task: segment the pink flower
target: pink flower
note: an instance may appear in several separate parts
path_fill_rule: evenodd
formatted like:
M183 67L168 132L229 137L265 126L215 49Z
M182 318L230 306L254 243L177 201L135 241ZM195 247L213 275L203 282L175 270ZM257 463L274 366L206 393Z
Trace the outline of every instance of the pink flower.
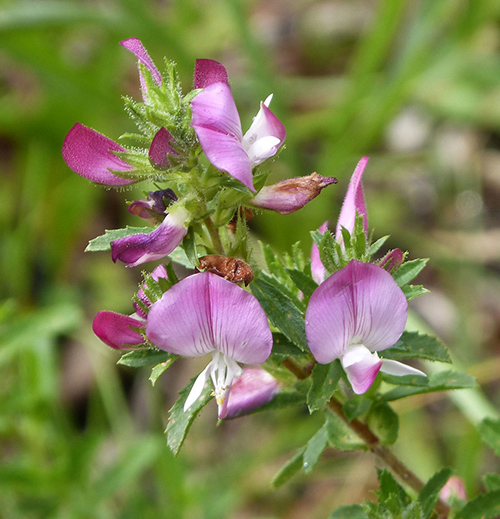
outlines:
M310 299L305 318L306 334L311 352L319 363L328 364L336 359L340 360L355 393L361 394L367 391L380 371L399 376L411 374L425 376L422 372L396 361L379 358L377 352L382 351L394 345L403 333L406 324L408 304L405 295L388 272L376 265L353 260L347 266L337 271L328 278L315 290Z
M208 272L203 272L187 277L168 290L161 299L152 305L148 314L146 333L149 340L159 348L167 352L195 358L211 352L212 360L196 380L183 408L187 410L200 396L208 377L212 379L220 419L227 417L228 399L233 380L242 375L243 370L237 363L262 364L270 354L273 341L266 314L255 297L235 284Z
M204 89L191 102L193 114L192 123L202 148L208 159L215 167L228 173L254 192L252 168L275 154L286 138L285 128L268 107L272 99L272 95L262 102L260 109L248 131L243 136L239 115L227 79L227 74L221 64L211 60L198 60L195 71L195 87Z
M109 311L100 311L93 320L93 332L106 344L115 349L126 349L143 344L145 340L143 336L137 329L145 328L147 315L144 311L138 304L134 302L135 313L129 316ZM156 281L161 277L168 278L164 265L159 265L151 274ZM137 295L142 302L149 308L152 302L145 296L142 286Z

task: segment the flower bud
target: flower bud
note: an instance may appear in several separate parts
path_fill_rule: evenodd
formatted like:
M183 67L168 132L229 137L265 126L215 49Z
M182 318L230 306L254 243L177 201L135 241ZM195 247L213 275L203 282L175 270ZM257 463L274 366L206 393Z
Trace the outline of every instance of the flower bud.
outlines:
M316 173L310 174L312 175L285 180L269 186L265 186L249 203L256 207L273 210L281 214L288 214L296 211L300 209L320 194L321 190L331 184L337 183L337 179L333 177L323 177Z

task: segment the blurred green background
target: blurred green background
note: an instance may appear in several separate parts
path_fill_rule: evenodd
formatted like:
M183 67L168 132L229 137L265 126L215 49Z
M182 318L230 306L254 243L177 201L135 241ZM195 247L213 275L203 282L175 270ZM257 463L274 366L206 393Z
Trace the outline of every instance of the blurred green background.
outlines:
M449 464L465 480L470 497L481 489L480 474L500 469L481 443L472 423L499 408L500 388L500 3L496 0L72 0L1 1L0 6L0 293L0 517L7 519L30 518L321 519L337 506L374 498L376 460L369 454L328 451L312 476L299 475L275 491L269 487L273 476L285 461L313 435L321 419L300 409L244 418L215 427L215 410L210 406L196 422L178 459L169 454L163 432L168 411L179 389L201 368L194 361L177 363L152 389L147 368L137 371L115 365L119 355L99 342L90 329L93 317L101 308L130 314L140 271L113 264L108 253L83 254L87 242L107 228L140 224L126 211L125 199L137 199L143 187L121 193L94 186L67 169L60 152L63 138L76 120L114 139L134 128L124 113L121 95L140 96L135 58L117 43L124 38L139 37L160 69L163 56L178 63L186 92L190 89L195 58L216 58L226 65L245 129L263 99L273 91L273 109L288 128L286 148L273 165L272 181L312 173L336 176L339 181L303 210L290 216L260 215L251 222L255 235L282 252L300 238L308 251L311 231L328 219L333 229L353 166L363 154L372 157L363 178L370 223L377 237L391 233L390 246L410 250L410 258L430 257L430 265L418 280L433 292L413 302L412 326L436 333L481 385L482 395L493 403L489 407L465 394L414 397L395 406L401 413L401 436L395 449L422 479Z

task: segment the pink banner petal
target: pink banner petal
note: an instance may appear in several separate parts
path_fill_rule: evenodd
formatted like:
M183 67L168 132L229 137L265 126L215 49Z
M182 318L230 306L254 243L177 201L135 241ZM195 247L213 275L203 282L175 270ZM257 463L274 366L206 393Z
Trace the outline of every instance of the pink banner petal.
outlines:
M407 317L407 298L387 271L375 265L352 260L347 266L333 274L318 287L311 297L306 314L306 333L311 351L318 362L328 363L342 356L350 344L363 344L371 351L379 351L394 345L404 331Z
M205 88L214 83L222 82L228 84L228 77L227 72L224 66L218 62L210 59L198 59L196 62L194 74L194 89L198 89Z
M119 44L131 52L137 57L138 61L144 65L151 73L156 82L161 86L162 80L161 75L158 70L142 43L138 38L132 38L121 41ZM146 89L141 76L141 83L145 92Z
M194 357L203 355L211 351L218 350L238 362L249 363L263 363L269 355L272 347L272 336L265 313L255 297L238 286L211 273L205 272L190 276L175 285L165 293L161 300L152 306L148 314L147 337L159 348L172 353Z
M113 151L126 152L127 150L107 137L77 122L67 134L62 147L62 154L65 161L72 170L81 176L97 183L112 186L126 185L135 182L135 180L122 178L115 175L109 170L122 171L129 171L134 168L114 154Z

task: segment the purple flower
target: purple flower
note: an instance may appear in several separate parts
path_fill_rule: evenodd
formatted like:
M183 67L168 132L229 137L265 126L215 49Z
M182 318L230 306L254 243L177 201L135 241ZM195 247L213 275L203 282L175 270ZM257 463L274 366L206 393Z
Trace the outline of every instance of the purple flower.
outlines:
M248 131L243 136L239 115L228 82L224 67L219 63L209 60L204 60L195 68L195 86L205 88L191 102L193 114L192 123L202 148L210 162L219 169L228 173L254 192L252 168L275 154L286 138L285 128L268 107L272 98L272 94L263 102Z
M189 212L181 206L172 208L163 221L155 230L148 234L136 234L117 239L111 242L112 259L115 263L118 259L131 267L139 265L146 262L161 259L174 251L176 247L180 244L187 233L187 220L189 216Z
M271 401L277 393L279 387L278 382L274 377L262 368L248 368L243 370L243 374L233 382L228 400L226 418L232 418L249 413Z
M112 186L127 185L137 180L122 178L112 172L129 171L135 169L112 152L126 152L127 150L107 137L77 122L68 133L64 141L62 149L62 155L69 168L81 176L97 183Z
M129 316L109 311L100 311L93 320L93 332L106 344L115 349L126 349L143 344L145 340L142 334L137 331L136 328L144 328L146 324L147 313L134 301L135 313ZM158 265L151 274L156 281L161 277L168 278L166 270L163 265ZM147 307L151 307L151 302L144 293L142 286L137 293L138 297Z
M390 272L393 270L398 268L401 264L403 262L404 256L403 252L398 248L396 248L387 253L380 261L379 266L384 268Z
M352 235L355 223L356 213L363 215L363 224L366 235L368 223L367 220L367 215L362 185L361 181L363 173L369 159L368 157L363 157L358 163L352 176L347 191L341 210L337 224L336 235L336 240L342 240L342 226Z
M321 190L331 184L337 183L337 179L333 177L323 177L316 173L307 176L294 178L285 180L272 185L263 187L259 192L249 203L253 206L261 208L273 210L281 214L289 214L300 209L320 194Z
M208 376L212 379L220 419L227 417L228 398L233 379L238 377L244 372L238 363L262 364L270 354L272 346L272 336L268 323L267 316L255 297L238 286L207 271L187 277L168 290L159 301L153 304L148 315L146 333L149 340L159 348L168 352L190 357L196 357L211 353L212 360L196 380L183 408L187 410L200 396Z
M305 316L305 328L310 349L317 362L326 364L339 358L355 393L361 394L369 390L379 370L394 375L426 375L420 371L393 360L380 359L377 353L394 345L403 333L406 324L408 303L404 294L390 274L379 266L352 260L347 266L334 273L317 288L311 297Z
M154 167L160 169L166 169L171 165L167 155L177 156L179 155L172 147L171 143L175 141L171 133L162 126L155 135L150 146L149 153L148 151L149 158Z

